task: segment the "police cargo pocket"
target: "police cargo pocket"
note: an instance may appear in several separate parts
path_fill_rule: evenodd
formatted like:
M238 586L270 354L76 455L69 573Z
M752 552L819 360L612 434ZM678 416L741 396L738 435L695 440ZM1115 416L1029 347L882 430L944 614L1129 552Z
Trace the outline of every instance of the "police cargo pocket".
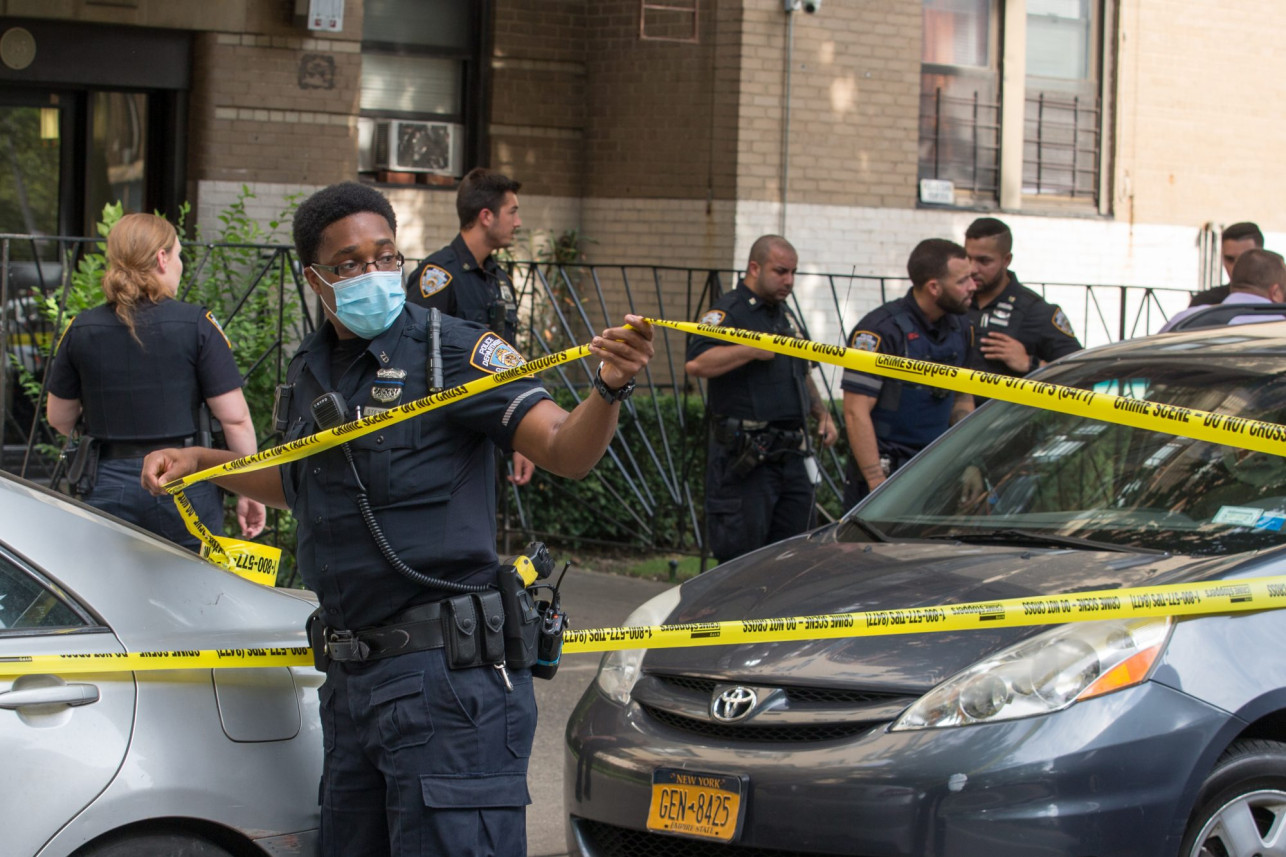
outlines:
M728 497L726 498L707 498L707 525L711 550L715 556L727 556L741 553L740 545L745 544L746 534L743 524L742 502L740 497Z
M322 726L324 751L328 753L335 748L335 707L334 698L335 692L333 686L327 681L318 689L320 716Z
M389 751L425 744L433 734L433 725L424 691L424 675L417 673L396 678L376 686L371 692L370 705L377 713L377 722L383 744Z

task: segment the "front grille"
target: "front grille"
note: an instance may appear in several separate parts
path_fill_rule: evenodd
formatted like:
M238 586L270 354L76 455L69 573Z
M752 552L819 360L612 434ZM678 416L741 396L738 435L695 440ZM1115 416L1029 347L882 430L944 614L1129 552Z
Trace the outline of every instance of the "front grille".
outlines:
M643 704L643 709L656 721L668 727L705 738L711 738L729 742L770 743L803 743L844 739L863 733L873 725L867 722L810 724L784 723L765 726L726 724L694 719Z
M756 848L710 841L695 840L634 830L582 819L574 819L574 823L583 836L592 857L819 857L821 852L801 852L791 850Z
M722 723L694 713L706 711L716 687L742 683L763 687L754 679L730 679L716 680L702 677L649 673L648 679L668 691L657 698L649 693L637 693L635 699L649 716L666 727L704 738L728 742L753 743L801 743L845 740L864 733L873 727L890 719L890 712L900 710L915 699L902 693L839 688L776 685L784 695L788 711L785 716L738 723ZM672 699L685 699L683 707L673 704Z
M905 698L905 693L863 691L821 687L802 687L782 686L789 701L793 703L812 703L863 704L879 703ZM710 696L717 684L729 684L733 683L756 684L755 680L718 682L709 679L687 676L656 674L650 674L659 682L674 687L696 692L706 697Z

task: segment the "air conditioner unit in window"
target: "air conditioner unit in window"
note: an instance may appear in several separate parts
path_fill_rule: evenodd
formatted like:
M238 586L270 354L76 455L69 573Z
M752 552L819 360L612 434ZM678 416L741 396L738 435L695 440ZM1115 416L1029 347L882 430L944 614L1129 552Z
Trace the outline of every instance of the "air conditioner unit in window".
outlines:
M373 146L374 164L375 169L408 172L422 172L453 176L461 175L463 139L463 126L451 123L401 120L377 120L375 127Z

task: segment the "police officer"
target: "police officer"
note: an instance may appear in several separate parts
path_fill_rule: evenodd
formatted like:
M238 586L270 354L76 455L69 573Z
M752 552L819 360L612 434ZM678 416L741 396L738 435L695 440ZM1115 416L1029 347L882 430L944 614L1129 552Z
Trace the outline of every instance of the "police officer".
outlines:
M969 258L976 289L969 313L975 332L975 343L968 368L1010 376L1023 376L1045 364L1082 348L1061 308L1047 302L1035 292L1021 285L1009 267L1012 260L1012 235L1007 225L995 218L986 217L975 220L966 230L964 246Z
M436 307L446 314L483 324L511 344L516 342L518 320L516 295L511 279L494 258L493 252L512 246L516 232L521 226L517 193L522 184L500 173L479 167L472 170L462 179L457 192L456 206L461 230L452 243L432 254L414 270L407 282L408 302L427 307ZM513 455L514 472L510 481L519 486L529 483L534 469L530 461L519 453Z
M710 551L721 562L811 527L814 483L804 462L811 452L807 436L807 416L815 416L823 445L830 447L839 433L810 376L809 362L748 346L697 336L688 341L686 372L693 377L707 378L711 433L706 474L705 509ZM798 259L793 246L778 235L764 235L753 243L745 276L734 290L721 296L701 319L701 323L806 338L806 332L785 303L793 288Z
M492 613L464 614L472 586L481 604L497 581L493 447L517 448L549 472L580 479L598 461L613 436L622 401L652 354L651 329L638 316L626 316L629 327L608 328L588 346L600 361L595 389L570 414L554 403L532 377L482 392L292 464L224 478L220 482L292 511L298 522L298 562L305 584L318 595L325 650L332 656L320 694L325 755L322 792L321 854L520 855L525 853L526 770L534 733L535 709L530 672L467 649L470 640L485 640ZM301 347L291 365L278 407L289 438L424 396L429 385L427 365L436 361L449 388L520 364L514 348L486 327L447 316L436 325L426 309L406 305L392 208L382 194L367 185L350 182L324 188L305 201L294 216L294 241L307 281L322 302L327 320ZM144 461L144 483L155 493L169 480L230 459L226 452L191 447L154 453Z
M153 214L127 214L114 224L106 241L107 268L101 284L107 303L78 314L59 342L49 375L47 417L53 428L68 437L83 420L82 453L91 458L73 491L87 503L191 549L199 550L199 541L188 532L171 498L150 496L138 483L143 456L152 450L197 442L202 403L222 424L229 449L242 456L256 450L255 432L241 387L242 380L227 338L205 308L175 300L183 267L180 242L171 223ZM211 531L223 533L222 497L215 485L203 485L188 496ZM242 534L251 538L264 528L264 505L242 496L236 506Z
M968 357L971 340L967 311L975 287L965 249L946 239L926 239L913 248L906 267L913 286L904 297L890 302L866 315L851 332L848 343L851 348L963 367ZM856 504L924 446L973 409L973 397L940 388L894 380L846 368L842 380L845 423L851 451L844 500L846 508Z

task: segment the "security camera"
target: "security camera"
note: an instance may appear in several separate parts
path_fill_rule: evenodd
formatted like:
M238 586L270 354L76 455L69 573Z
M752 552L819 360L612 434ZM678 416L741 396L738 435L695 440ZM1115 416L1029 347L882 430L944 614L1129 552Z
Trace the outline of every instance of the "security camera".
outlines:
M816 13L820 8L822 0L802 0L802 8L805 13L812 14Z

